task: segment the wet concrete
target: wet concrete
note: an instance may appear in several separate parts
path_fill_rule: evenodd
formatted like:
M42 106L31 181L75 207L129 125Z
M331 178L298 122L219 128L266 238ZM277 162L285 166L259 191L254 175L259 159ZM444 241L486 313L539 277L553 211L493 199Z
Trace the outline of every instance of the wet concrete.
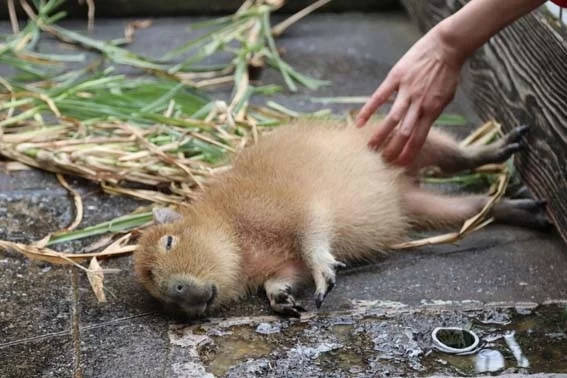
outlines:
M436 325L467 325L472 317L492 313L478 310L486 302L542 302L567 298L567 256L564 245L554 233L544 234L508 227L487 227L454 245L429 247L377 259L374 263L341 271L337 284L320 311L315 313L310 287L298 297L309 311L302 320L283 321L273 316L262 293L218 313L207 326L181 324L166 314L133 280L130 256L102 262L103 267L122 269L105 277L108 303L97 303L85 276L78 270L29 261L15 254L2 252L0 263L0 356L2 377L70 376L97 377L254 377L325 377L461 375L470 374L470 357L453 357L432 352L429 334ZM374 14L314 15L294 27L279 41L288 62L302 72L334 83L313 93L302 88L295 94L283 93L270 99L299 111L319 110L323 105L309 101L309 96L363 96L371 94L391 66L420 35L403 13ZM14 241L31 242L69 223L73 218L72 200L52 175L34 170L0 175L0 238ZM562 307L521 317L497 304L492 307L512 318L519 342L535 365L526 372L565 373ZM157 56L190 38L184 28L189 19L156 19L152 28L138 31L133 51ZM144 202L118 196L105 196L94 186L70 180L85 198L85 227L131 212ZM95 36L106 39L119 38L129 20L97 20ZM460 93L447 110L465 115L470 124L456 131L462 136L481 121L471 112L467 100ZM283 83L276 72L265 71L260 83ZM56 248L79 250L92 239L61 245ZM231 92L228 86L208 91L212 96L224 98ZM337 115L360 105L328 105ZM41 47L49 52L64 48L52 42ZM74 21L65 25L85 31L85 24ZM508 366L514 370L513 356L506 355ZM477 324L475 329L485 336L489 331ZM4 22L0 27L5 32L10 27ZM7 74L6 67L0 67L0 74ZM493 333L503 329L497 325Z
M228 377L295 377L302 376L325 377L429 376L435 375L456 376L470 376L478 373L475 365L476 353L457 355L442 352L435 348L431 334L436 327L461 327L475 332L480 341L474 352L488 348L499 351L504 356L504 364L499 373L532 373L553 371L559 373L567 373L566 335L567 315L564 305L539 306L529 303L519 304L515 307L497 306L493 307L471 304L449 307L441 305L409 307L367 302L352 312L337 312L323 316L311 314L300 320L282 320L272 317L263 317L216 319L206 323L186 326L173 324L170 328L169 336L177 355L180 348L185 350L185 363L205 374ZM505 337L512 337L520 346L520 351L528 362L519 364ZM172 365L172 376L184 376L178 369L180 365Z

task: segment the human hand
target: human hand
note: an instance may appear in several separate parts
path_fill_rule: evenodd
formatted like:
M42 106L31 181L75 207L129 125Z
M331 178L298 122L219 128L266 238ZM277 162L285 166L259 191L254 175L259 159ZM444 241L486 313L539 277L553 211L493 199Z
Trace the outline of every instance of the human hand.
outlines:
M465 59L462 54L445 44L439 33L434 28L413 45L391 70L388 75L359 113L356 120L357 127L362 127L374 112L386 102L395 91L397 94L392 107L374 135L369 142L369 147L377 151L382 146L382 155L386 160L398 165L407 165L411 164L425 142L428 133L433 123L453 98L458 84L460 71Z

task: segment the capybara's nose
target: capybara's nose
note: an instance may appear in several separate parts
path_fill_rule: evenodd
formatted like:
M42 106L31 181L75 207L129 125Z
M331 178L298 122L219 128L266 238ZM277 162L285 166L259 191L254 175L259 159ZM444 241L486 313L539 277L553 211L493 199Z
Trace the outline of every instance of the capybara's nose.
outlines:
M216 295L216 286L209 284L202 284L190 279L179 277L173 277L167 281L165 291L167 296L171 301L181 303L179 304L194 306L192 305L210 304Z

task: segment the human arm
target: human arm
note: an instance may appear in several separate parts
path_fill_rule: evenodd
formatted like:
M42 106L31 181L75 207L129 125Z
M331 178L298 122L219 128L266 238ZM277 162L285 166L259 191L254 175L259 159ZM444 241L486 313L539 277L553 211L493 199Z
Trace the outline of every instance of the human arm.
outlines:
M391 109L370 141L369 146L374 149L382 148L382 154L387 160L399 165L410 165L419 152L433 123L453 98L457 87L462 66L467 59L496 33L522 16L530 12L545 2L544 0L472 0L457 12L437 24L409 49L407 53L396 63L386 78L359 112L356 121L358 127L362 127L374 112L385 103L393 94L397 93Z

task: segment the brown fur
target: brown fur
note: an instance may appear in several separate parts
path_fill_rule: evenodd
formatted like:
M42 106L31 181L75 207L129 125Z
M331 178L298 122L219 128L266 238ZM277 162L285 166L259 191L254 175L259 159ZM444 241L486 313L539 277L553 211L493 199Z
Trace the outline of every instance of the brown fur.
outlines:
M370 125L360 129L345 127L338 121L298 121L288 126L281 126L254 146L246 149L234 158L231 170L215 178L202 195L188 210L181 210L183 220L154 226L142 235L135 257L135 270L142 284L157 298L161 298L160 285L174 274L181 274L199 282L212 282L218 286L218 296L210 308L238 299L266 284L270 280L293 286L309 281L313 263L305 257L304 244L311 239L330 235L332 255L339 261L347 262L370 257L405 239L412 228L423 226L434 228L464 220L484 205L486 197L474 197L472 201L465 201L449 218L441 211L436 215L430 211L446 198L422 191L414 185L412 176L420 167L446 160L452 155L464 156L453 139L437 130L432 130L418 162L407 170L390 166L383 161L380 155L366 147L374 128ZM179 242L167 253L160 249L160 239L165 235L175 235ZM423 209L422 200L428 205ZM448 167L454 171L460 167Z

